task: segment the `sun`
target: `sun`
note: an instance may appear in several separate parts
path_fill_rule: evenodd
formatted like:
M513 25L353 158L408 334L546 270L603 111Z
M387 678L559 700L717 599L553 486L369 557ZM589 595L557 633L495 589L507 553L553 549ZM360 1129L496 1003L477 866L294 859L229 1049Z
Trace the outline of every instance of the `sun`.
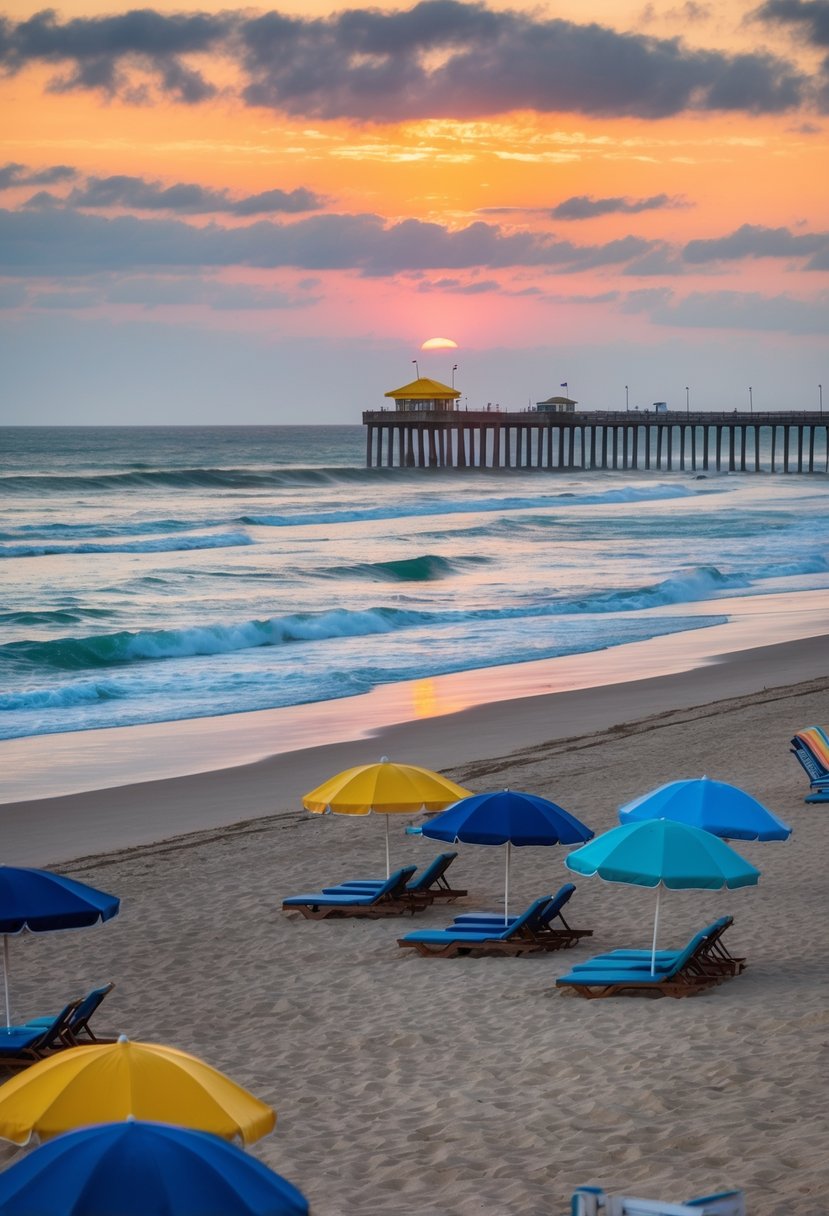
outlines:
M425 351L457 349L458 345L454 340L443 337L434 337L428 339L422 343L421 350Z

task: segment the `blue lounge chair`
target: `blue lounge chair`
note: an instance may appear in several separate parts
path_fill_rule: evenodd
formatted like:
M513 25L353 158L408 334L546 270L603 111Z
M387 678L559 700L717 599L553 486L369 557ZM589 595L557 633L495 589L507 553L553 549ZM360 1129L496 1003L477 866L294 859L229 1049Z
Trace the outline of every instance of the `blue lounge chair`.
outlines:
M363 893L347 890L335 894L323 891L297 895L284 900L281 907L285 912L298 911L308 919L324 919L334 917L377 917L417 911L419 905L406 897L406 887L416 870L416 866L407 866L396 871L377 889Z
M656 966L655 972L651 974L649 953L646 964L642 958L623 958L616 960L606 954L574 966L570 973L557 979L556 986L571 989L579 995L589 999L613 996L628 992L647 992L651 994L679 997L695 994L720 982L733 972L704 965L700 960L709 938L718 933L715 922L694 936L684 949L678 952L672 960L664 960Z
M36 1045L43 1035L43 1028L22 1026L0 1028L0 1067L20 1067L34 1062L41 1057L36 1050Z
M63 1037L70 1018L78 1006L79 1001L70 1002L56 1017L49 1019L45 1025L28 1025L0 1028L0 1066L7 1068L15 1068L26 1067L49 1054L50 1050L68 1045Z
M682 1203L674 1203L607 1195L600 1187L578 1187L571 1199L570 1216L745 1216L744 1192L738 1190L722 1192L688 1200Z
M548 948L560 948L575 945L580 938L593 935L593 930L581 929L573 929L564 918L562 910L575 892L575 885L567 882L550 900L530 927L537 936L544 938L549 934L553 944ZM464 914L456 917L451 928L480 930L484 928L494 927L503 929L505 922L503 916L493 913L476 912ZM513 923L516 918L508 918L507 923Z
M745 970L746 959L732 956L721 940L723 934L733 923L733 916L720 917L696 935L687 945L694 945L693 965L702 972L726 975L736 975ZM596 956L592 959L574 964L573 971L621 968L625 970L641 970L650 971L652 963L652 952L648 949L618 949ZM655 971L664 974L673 968L680 956L687 947L682 950L656 950L654 962Z
M522 953L546 950L552 948L536 930L540 915L552 900L552 896L547 895L536 900L519 916L504 925L503 921L480 927L473 925L453 925L443 930L421 930L413 932L398 940L398 946L414 948L423 956L454 957L461 955L500 954L518 955Z
M456 899L467 895L466 889L452 889L445 876L448 868L457 856L457 852L440 853L416 878L406 884L405 892L407 897L421 901L425 906L437 900L452 902ZM367 879L350 881L322 889L324 894L341 894L351 892L361 894L373 892L383 885L384 879Z
M65 1046L74 1046L81 1045L85 1042L102 1043L114 1042L114 1039L104 1039L95 1034L89 1025L89 1021L103 1000L114 987L114 983L110 982L106 985L92 990L76 1004L66 1023L61 1036ZM47 1017L28 1020L27 1027L46 1027L53 1020Z

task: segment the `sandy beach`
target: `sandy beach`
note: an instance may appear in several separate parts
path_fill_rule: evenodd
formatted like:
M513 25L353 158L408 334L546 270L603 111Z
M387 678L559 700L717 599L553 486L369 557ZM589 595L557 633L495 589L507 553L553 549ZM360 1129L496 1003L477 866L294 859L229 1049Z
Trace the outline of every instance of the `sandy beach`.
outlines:
M320 779L343 766L346 744L208 774L105 791L107 814L129 819L143 805L186 808L201 830L108 853L88 847L105 795L81 795L3 808L32 829L30 852L66 859L64 871L122 896L122 914L100 929L12 941L12 1000L15 1020L45 1012L101 980L117 983L98 1015L98 1030L177 1045L206 1059L277 1108L277 1128L252 1151L306 1192L316 1216L371 1216L405 1207L424 1216L560 1216L575 1185L594 1182L616 1192L677 1200L725 1186L744 1187L751 1216L819 1216L829 1210L825 1147L829 1120L825 1083L829 1021L825 949L829 920L825 891L829 849L824 807L804 805L807 779L787 748L793 731L827 718L829 671L825 641L814 639L733 656L683 674L496 705L429 722L394 728L421 760L474 789L518 787L553 798L599 832L613 826L618 805L670 779L706 774L744 787L795 828L786 844L741 844L738 849L764 872L759 886L734 892L673 892L663 900L661 942L678 945L718 913L735 915L727 943L750 961L746 973L695 999L585 1001L555 989L555 978L590 950L649 944L654 893L591 879L578 880L570 923L595 930L591 945L570 952L512 959L423 959L397 947L395 939L415 925L438 927L452 920L446 908L399 920L311 922L281 913L282 896L384 870L381 818L316 817L299 810L296 792L312 763ZM460 845L453 876L470 891L465 908L498 908L503 878L502 850ZM511 880L516 909L567 880L562 848L517 851ZM403 832L413 817L392 820L392 862L425 864L437 851L434 843ZM219 804L243 823L217 823ZM813 677L790 684L780 673L803 675L810 662ZM51 821L56 846L41 843ZM76 850L65 851L77 825Z

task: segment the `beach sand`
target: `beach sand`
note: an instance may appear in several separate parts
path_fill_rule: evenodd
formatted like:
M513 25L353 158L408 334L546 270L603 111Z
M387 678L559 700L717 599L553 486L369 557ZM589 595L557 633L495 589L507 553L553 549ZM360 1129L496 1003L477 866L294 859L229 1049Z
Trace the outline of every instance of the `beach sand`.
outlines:
M209 1061L278 1109L277 1129L252 1151L306 1193L316 1216L382 1216L402 1209L427 1216L563 1216L574 1186L591 1182L614 1192L677 1200L724 1187L744 1187L750 1216L821 1216L829 1211L829 1098L829 987L827 983L829 808L804 804L807 779L787 747L794 731L829 718L827 645L814 641L734 656L732 661L653 681L507 703L431 722L419 760L478 790L508 786L549 796L600 832L614 825L618 805L668 780L705 775L742 786L795 828L790 842L736 846L764 872L759 887L730 892L670 892L662 899L661 945L678 945L717 914L734 914L726 944L750 961L747 972L694 999L585 1001L555 989L555 978L593 950L650 945L654 892L579 878L567 919L596 933L590 944L558 955L450 960L424 959L397 947L396 938L414 927L447 925L454 911L436 906L413 919L312 922L281 912L282 896L384 871L383 821L378 817L312 816L299 809L295 789L314 763L318 781L343 766L344 748L325 749L215 773L106 791L106 806L87 794L5 808L22 831L31 816L30 852L75 859L63 871L122 896L121 915L97 929L11 941L14 1020L48 1012L100 981L117 983L96 1017L97 1030L176 1045ZM186 810L206 830L84 859L95 826L133 815L147 802ZM452 878L470 891L465 908L498 908L503 892L503 850L459 845ZM526 848L513 854L512 897L515 910L567 880L563 848ZM392 864L425 863L439 850L435 843L403 832L418 816L392 819ZM806 645L811 646L814 679L788 685L781 672L802 672ZM222 827L212 806L246 821Z

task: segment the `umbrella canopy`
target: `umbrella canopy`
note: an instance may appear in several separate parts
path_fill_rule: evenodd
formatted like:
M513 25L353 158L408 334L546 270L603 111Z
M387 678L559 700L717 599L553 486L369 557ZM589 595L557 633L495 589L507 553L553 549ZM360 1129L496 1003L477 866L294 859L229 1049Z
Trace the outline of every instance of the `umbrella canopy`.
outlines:
M99 921L105 921L117 915L120 902L118 898L62 875L37 869L0 866L0 933L4 935L3 968L6 1026L11 1024L8 978L8 937L26 930L42 932L91 926Z
M329 812L352 815L408 813L442 810L471 792L433 771L413 765L396 764L383 757L379 763L359 766L341 772L304 796L302 802L305 809L317 813ZM386 861L387 877L390 872L390 862L387 817L386 822Z
M159 1123L130 1120L86 1128L65 1134L42 1146L0 1174L0 1211L10 1216L114 1216L144 1216L155 1211L170 1216L201 1216L218 1211L224 1216L307 1216L309 1206L303 1195L289 1182L237 1147L213 1135Z
M24 1145L33 1136L45 1140L83 1126L133 1118L167 1121L229 1139L239 1137L248 1145L274 1129L276 1113L230 1079L197 1058L171 1047L128 1041L123 1035L116 1043L69 1048L36 1063L0 1087L0 1138Z
M735 786L704 777L699 779L679 780L664 785L624 805L619 811L619 819L624 824L643 820L665 818L702 829L722 838L765 841L789 839L792 829L777 818L749 794Z
M661 892L663 886L673 889L701 888L706 889L737 888L758 883L760 872L721 840L704 830L667 819L652 819L622 825L605 833L565 858L565 864L570 870L588 876L597 875L605 880L657 888L657 894L652 949L651 974L655 972L655 959Z
M593 831L555 803L535 795L508 790L479 794L464 798L422 827L422 835L445 841L506 846L505 881L505 922L508 917L510 846L546 845L583 843L593 838Z

